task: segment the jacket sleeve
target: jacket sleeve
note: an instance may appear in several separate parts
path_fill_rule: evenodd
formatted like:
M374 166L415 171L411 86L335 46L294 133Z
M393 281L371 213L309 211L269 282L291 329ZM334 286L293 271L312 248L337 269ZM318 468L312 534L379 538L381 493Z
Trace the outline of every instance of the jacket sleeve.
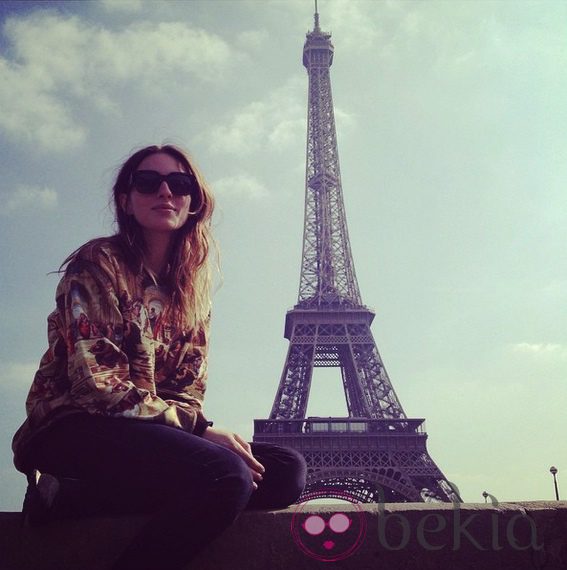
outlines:
M179 401L162 399L157 395L155 381L155 353L151 336L146 334L144 308L141 301L128 299L125 291L117 292L111 263L96 263L78 258L70 264L58 288L57 302L67 346L67 361L71 400L74 405L92 414L137 419L165 424L198 434L202 433L206 420L203 415L201 401L194 397Z

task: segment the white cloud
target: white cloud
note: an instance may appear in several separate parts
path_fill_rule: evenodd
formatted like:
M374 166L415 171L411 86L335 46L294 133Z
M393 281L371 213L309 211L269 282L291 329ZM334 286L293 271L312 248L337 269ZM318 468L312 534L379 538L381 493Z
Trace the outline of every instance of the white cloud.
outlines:
M142 9L142 0L100 0L100 3L106 11L111 12L136 12Z
M375 42L379 34L380 26L380 20L384 10L381 2L354 2L350 0L336 0L328 2L328 6L320 10L321 28L325 31L329 30L341 39L341 49L349 49L354 48L361 50L370 48Z
M405 7L400 10L399 2L388 2L372 0L325 0L325 2L320 2L318 8L320 19L320 27L322 31L331 33L335 37L340 37L341 50L353 49L358 50L364 50L370 48L374 43L380 32L385 15L392 11L398 12L403 11ZM287 0L286 5L293 10L299 23L312 30L314 25L313 16L313 2L310 9L305 0Z
M269 38L268 32L265 30L250 30L239 33L237 37L237 44L244 49L255 50L259 48L264 45Z
M136 93L154 92L170 84L169 80L174 74L178 79L189 73L203 82L218 79L220 70L230 61L230 50L226 43L216 35L180 22L137 22L116 31L88 23L75 16L65 16L53 11L39 11L26 16L6 19L3 32L13 55L11 59L0 58L0 129L9 135L30 143L37 143L47 150L62 151L82 144L87 136L87 128L75 117L74 109L85 103L93 105L100 112L120 112L113 91L127 85L136 85Z
M213 152L222 152L241 156L257 152L268 147L275 150L288 149L304 145L306 134L307 79L303 76L294 76L282 87L275 90L263 100L250 103L238 111L232 111L224 117L220 123L211 127L206 137ZM334 113L338 131L342 133L355 125L356 119L355 115L335 106Z
M43 148L57 151L64 150L83 143L85 139L85 129L74 122L63 102L57 100L50 92L50 80L41 74L18 65L14 65L0 58L0 128L7 133L25 141L38 143Z
M523 342L521 343L511 344L511 351L535 355L550 355L563 357L567 356L567 346L554 343L532 343Z
M255 178L255 177L244 174L240 174L235 176L224 177L211 184L216 193L220 195L230 195L247 197L253 199L262 198L268 194L267 190L264 185Z
M250 103L237 112L233 111L218 124L212 127L207 137L212 151L240 155L249 154L265 147L267 142L272 148L282 148L300 144L305 135L305 115L306 93L305 81L303 77L295 76L287 84L271 93L266 99Z
M435 66L440 73L447 73L450 69L475 72L482 68L526 70L526 65L538 65L548 73L556 73L557 62L564 61L567 54L567 45L563 38L561 26L554 25L553 19L557 17L553 10L541 10L539 3L528 3L524 10L511 10L509 2L484 2L483 10L479 12L477 3L464 1L452 2L433 0L426 2L411 2L396 0L327 0L319 4L320 26L323 31L332 33L332 41L336 41L339 57L346 52L362 53L371 51L375 57L388 60L395 66L403 64L417 55L420 66ZM291 6L299 22L306 22L305 0L287 0L286 5ZM313 30L313 20L309 20L309 29Z
M56 191L47 187L29 186L22 185L16 188L13 193L4 200L4 207L2 211L4 215L27 208L31 208L44 210L54 208L57 203L58 196Z
M555 297L562 297L567 295L567 280L554 279L547 284L542 288L542 292L547 296L554 298Z
M265 138L265 131L269 129L265 122L268 114L267 105L258 101L247 106L241 111L236 113L229 124L223 124L212 127L210 137L211 146L212 150L237 154L246 154L256 149L260 144L260 139Z

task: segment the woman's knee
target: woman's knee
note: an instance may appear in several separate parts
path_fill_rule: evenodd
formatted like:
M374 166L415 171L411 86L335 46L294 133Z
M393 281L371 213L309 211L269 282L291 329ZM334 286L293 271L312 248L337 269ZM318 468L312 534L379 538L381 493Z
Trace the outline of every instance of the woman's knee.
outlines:
M201 475L199 482L199 486L202 492L208 492L212 500L223 502L229 501L245 505L253 490L253 480L251 471L243 459L234 452L216 444L209 453L207 458L199 468ZM196 465L192 464L186 467L193 473Z
M226 448L219 446L218 454L219 460L213 465L208 466L211 470L211 475L214 480L219 481L229 480L235 482L235 484L245 487L252 486L253 479L251 469L246 463L243 458L236 453Z
M258 456L259 461L264 463L267 470L265 478L270 487L278 490L278 500L281 505L286 506L295 502L300 496L306 484L307 472L307 466L303 455L294 449L273 444L253 444L252 449L253 453Z
M285 448L289 456L288 462L285 488L286 501L290 504L294 503L299 498L305 487L307 475L307 467L305 459L301 453L289 448Z

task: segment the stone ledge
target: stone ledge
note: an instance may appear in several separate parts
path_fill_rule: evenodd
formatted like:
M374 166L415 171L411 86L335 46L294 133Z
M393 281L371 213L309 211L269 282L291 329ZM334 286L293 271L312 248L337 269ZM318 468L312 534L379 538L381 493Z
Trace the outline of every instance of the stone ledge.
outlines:
M567 501L488 504L422 504L352 505L348 504L314 505L308 503L281 510L244 512L232 527L202 553L192 566L201 570L254 570L303 569L377 570L381 568L411 570L496 570L565 570L567 566ZM105 570L123 546L145 522L145 517L98 518L58 522L38 529L20 528L21 513L0 513L0 570ZM350 528L342 534L334 534L328 525L319 536L309 536L301 525L309 515L317 515L327 521L337 512L345 513L350 520ZM326 549L323 543L335 538L335 544ZM168 563L164 556L164 570Z

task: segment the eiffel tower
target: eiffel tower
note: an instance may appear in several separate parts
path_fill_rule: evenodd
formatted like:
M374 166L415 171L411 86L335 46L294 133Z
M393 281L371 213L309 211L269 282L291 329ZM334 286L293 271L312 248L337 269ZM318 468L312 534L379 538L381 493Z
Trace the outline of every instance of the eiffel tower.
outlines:
M347 499L353 502L388 502L461 501L457 491L447 480L428 454L423 419L407 418L384 367L370 329L375 314L362 303L351 252L343 202L330 76L334 50L330 34L320 30L318 10L315 3L314 30L307 33L303 51L303 64L307 69L309 81L304 238L298 303L286 314L284 336L290 341L286 361L269 419L255 419L253 441L274 443L294 448L305 457L308 468L307 485L298 503L316 497ZM349 417L305 417L314 366L340 368Z

